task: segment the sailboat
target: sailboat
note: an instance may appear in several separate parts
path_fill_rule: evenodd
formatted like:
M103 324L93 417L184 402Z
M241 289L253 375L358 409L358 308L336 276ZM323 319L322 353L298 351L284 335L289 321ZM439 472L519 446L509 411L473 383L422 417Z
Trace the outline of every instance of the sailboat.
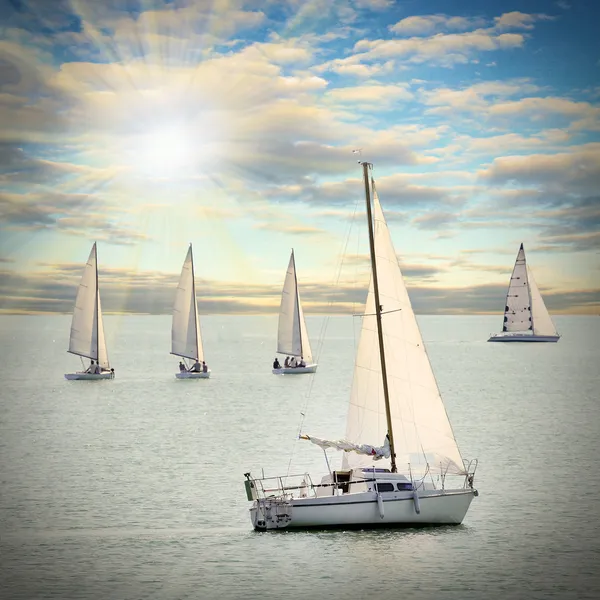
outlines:
M114 370L110 367L105 340L98 282L97 259L96 243L94 242L78 288L72 320L68 352L81 357L90 359L91 363L89 367L83 371L63 375L68 380L87 380L110 379L114 378Z
M277 353L291 358L294 366L273 368L272 373L277 375L284 374L292 374L315 373L318 365L313 362L312 353L299 294L294 253L292 248L282 293L279 316L278 330Z
M245 473L246 496L252 503L250 510L251 522L256 530L299 529L309 528L437 525L461 524L477 491L473 486L477 461L464 462L457 444L421 336L399 266L398 261L372 178L369 183L370 163L362 162L363 166L371 260L371 278L356 357L344 440L331 441L303 433L300 438L311 442L323 449L328 472L318 482L309 473L259 478ZM328 449L342 450L343 454L341 469L332 469L327 453ZM371 189L373 193L373 220L371 205Z
M523 244L521 244L515 263L506 297L503 329L502 333L492 334L488 341L493 342L557 342L560 338L549 314L531 271L527 263Z
M177 379L206 379L210 377L210 371L207 367L202 370L205 365L202 341L198 314L195 284L192 244L190 244L181 272L176 294L172 318L172 329L171 354L181 357L184 361L180 363L180 371L175 375ZM198 371L193 369L196 364Z

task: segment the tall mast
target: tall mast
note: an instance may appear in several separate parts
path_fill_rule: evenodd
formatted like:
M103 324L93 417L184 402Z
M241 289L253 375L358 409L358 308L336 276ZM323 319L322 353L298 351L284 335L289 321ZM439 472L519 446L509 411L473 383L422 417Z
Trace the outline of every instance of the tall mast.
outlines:
M381 318L381 307L379 297L379 292L377 275L372 214L368 170L371 165L367 162L362 162L365 190L370 250L372 274L374 289L376 316L379 346L383 387L391 457L391 473L397 473L395 450L390 407L386 365L383 334Z
M95 309L96 333L96 357L98 364L99 362L99 298L98 270L97 246L95 241L94 244L95 270L95 283L96 287L95 291L96 295Z
M192 284L194 311L195 328L196 338L196 361L199 361L200 355L199 343L198 334L198 321L197 302L195 286L195 276L194 269L193 254L192 243L190 243L191 270L192 272Z
M294 251L292 248L292 260L294 272L295 292L296 299L297 317L298 325L299 329L300 347L301 358L303 358L302 335L302 329L300 321L300 307L298 289L296 270L295 265L295 260Z

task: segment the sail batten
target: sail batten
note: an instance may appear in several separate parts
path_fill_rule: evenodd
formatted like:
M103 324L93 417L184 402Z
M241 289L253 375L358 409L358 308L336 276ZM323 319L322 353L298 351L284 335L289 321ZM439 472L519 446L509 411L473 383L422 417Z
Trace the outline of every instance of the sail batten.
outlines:
M376 191L373 186L374 222L374 242L381 313L381 324L384 342L390 408L397 467L401 471L408 468L415 473L442 469L446 472L464 473L464 466L422 339L398 263L397 258ZM372 444L385 438L388 431L385 407L375 305L373 280L371 280L364 313L361 333L356 358L346 430L345 440L358 446ZM369 466L371 458L355 453L344 453L343 465L347 468ZM381 458L382 462L390 464L389 458Z
M171 354L184 358L201 361L204 359L201 335L198 316L195 289L192 247L191 243L182 267L180 278L177 288L172 317L172 333Z
M312 362L312 354L298 289L294 255L292 250L282 292L279 315L277 349L278 353L296 357L302 357L308 365Z
M103 369L110 369L106 345L103 324L97 273L97 255L96 244L94 243L87 261L77 292L71 326L68 352L98 362Z

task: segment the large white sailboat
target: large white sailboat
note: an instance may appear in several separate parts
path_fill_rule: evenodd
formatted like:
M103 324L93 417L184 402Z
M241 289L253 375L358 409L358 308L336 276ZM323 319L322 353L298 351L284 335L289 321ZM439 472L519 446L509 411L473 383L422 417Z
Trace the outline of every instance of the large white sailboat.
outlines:
M263 530L320 527L349 527L439 525L461 523L477 491L472 487L477 460L468 463L462 459L426 352L372 179L369 184L369 162L363 165L372 274L357 352L346 427L346 439L330 441L303 434L299 437L323 447L328 471L318 483L308 473L271 477L253 478L250 472L245 474L247 498L251 501L250 515L254 529ZM342 467L332 471L327 454L329 447L343 451ZM374 220L371 209L371 185L373 190Z
M197 305L192 245L190 244L182 269L177 289L172 318L172 331L171 354L181 357L184 361L180 361L180 371L175 375L177 379L206 379L210 377L210 370L205 366L204 356Z
M114 370L110 367L105 340L98 282L97 259L96 243L94 242L77 292L71 327L68 352L91 360L88 368L80 372L70 373L64 375L67 380L89 380L110 379L114 378Z
M283 365L278 368L273 368L272 373L277 375L286 374L292 374L315 373L318 365L313 362L312 353L299 294L294 253L292 249L281 297L278 330L277 353L290 358L292 364L288 366Z
M492 334L488 341L493 342L557 342L560 338L549 314L531 271L527 263L523 244L521 244L515 263L506 297L503 329L502 333Z

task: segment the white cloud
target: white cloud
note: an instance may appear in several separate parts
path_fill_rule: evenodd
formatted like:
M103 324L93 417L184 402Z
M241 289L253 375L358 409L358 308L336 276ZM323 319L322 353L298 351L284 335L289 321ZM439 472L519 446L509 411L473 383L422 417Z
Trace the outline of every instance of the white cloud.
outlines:
M505 13L499 17L495 17L495 27L498 29L533 29L534 23L539 20L551 20L555 18L544 14L528 14L517 11L513 11L508 13Z
M332 89L325 95L336 102L347 103L355 103L374 108L382 104L387 104L398 101L405 101L412 100L413 96L411 92L407 90L405 85L366 85Z
M485 20L481 18L475 18L451 16L440 14L435 15L413 16L408 17L389 27L391 31L399 35L406 36L415 36L432 34L436 31L445 30L464 31L479 27L485 24Z
M443 66L449 66L459 63L466 63L477 52L485 52L519 47L523 45L524 37L520 34L507 33L502 35L488 30L481 29L463 33L449 34L437 34L430 37L386 40L362 40L356 43L354 50L361 53L360 61L379 59L401 58L415 64L429 62Z

